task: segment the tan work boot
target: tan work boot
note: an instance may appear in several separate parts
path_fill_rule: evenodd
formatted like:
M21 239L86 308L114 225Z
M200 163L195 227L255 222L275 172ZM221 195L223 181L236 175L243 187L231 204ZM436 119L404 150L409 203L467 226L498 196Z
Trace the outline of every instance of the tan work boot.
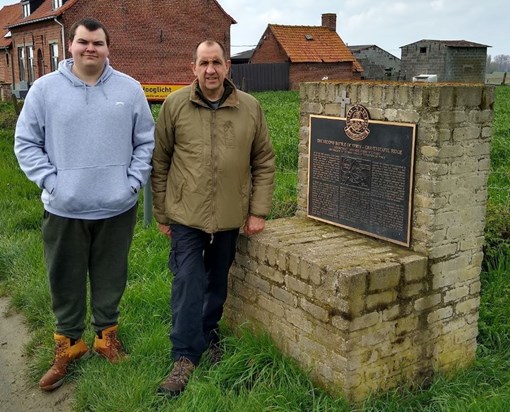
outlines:
M158 391L159 393L166 394L172 396L177 396L184 390L187 385L191 375L195 368L195 366L190 359L183 356L181 356L174 364L173 368L171 372L167 377L163 383L159 386Z
M63 335L55 333L54 338L56 347L54 360L52 365L39 382L39 386L42 390L49 391L53 390L61 386L67 373L67 368L71 362L86 357L90 354L89 349L85 342L81 339L77 340L74 344L71 344L71 339Z
M112 363L118 363L128 358L122 343L118 337L118 325L114 325L105 329L100 332L101 337L96 335L93 346L93 350L98 354L104 357Z

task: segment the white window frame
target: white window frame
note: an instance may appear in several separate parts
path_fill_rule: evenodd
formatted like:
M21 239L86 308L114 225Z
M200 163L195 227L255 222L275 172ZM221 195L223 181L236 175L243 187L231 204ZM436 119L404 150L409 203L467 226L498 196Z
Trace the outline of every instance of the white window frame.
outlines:
M23 18L30 16L30 3L28 0L26 3L22 3L22 12Z
M27 58L28 77L28 81L31 85L35 80L34 58L34 45L30 45L26 47L27 54L26 52Z
M55 10L61 7L62 7L63 3L63 0L52 0L52 9Z
M18 54L19 74L19 78L20 82L22 82L26 80L25 61L25 48L23 47L18 47Z
M50 52L50 67L51 71L54 71L58 69L59 57L59 46L57 42L52 42L49 44Z

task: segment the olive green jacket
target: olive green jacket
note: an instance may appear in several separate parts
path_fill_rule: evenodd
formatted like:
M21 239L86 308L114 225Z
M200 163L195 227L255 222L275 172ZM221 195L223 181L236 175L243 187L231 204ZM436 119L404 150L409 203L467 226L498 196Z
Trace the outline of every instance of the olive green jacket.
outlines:
M215 111L202 100L197 92L197 80L193 84L171 93L162 106L156 126L156 138L151 179L154 215L159 224L178 223L210 233L242 227L248 214L263 217L269 214L272 200L274 173L274 154L265 119L258 101L250 95L240 91L229 81L225 79L225 86L232 91Z

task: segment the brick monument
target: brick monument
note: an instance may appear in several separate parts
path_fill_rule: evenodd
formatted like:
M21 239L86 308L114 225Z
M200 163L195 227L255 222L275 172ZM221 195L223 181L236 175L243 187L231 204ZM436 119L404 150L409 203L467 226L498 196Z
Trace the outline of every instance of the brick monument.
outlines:
M314 381L332 393L353 401L361 401L372 392L387 390L396 386L418 384L437 371L448 373L467 366L475 359L480 283L494 98L494 87L481 84L477 85L429 83L324 83L301 84L301 123L299 147L298 210L295 217L269 221L265 232L251 238L241 236L237 258L230 277L230 293L226 308L226 317L233 326L246 322L267 331L281 350L309 371ZM417 135L415 152L414 183L410 247L405 247L308 218L307 213L310 115L341 116L342 110L356 104L365 106L373 120L416 124Z

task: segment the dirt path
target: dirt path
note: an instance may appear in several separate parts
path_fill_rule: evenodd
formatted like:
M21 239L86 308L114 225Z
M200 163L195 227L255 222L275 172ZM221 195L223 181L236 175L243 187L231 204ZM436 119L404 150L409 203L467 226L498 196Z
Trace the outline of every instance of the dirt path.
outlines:
M71 411L71 405L72 385L67 384L52 393L45 393L38 389L37 385L27 380L27 362L23 353L24 345L29 341L30 336L22 315L9 308L9 299L5 297L0 297L0 412L23 412L27 411L56 412L64 412Z

